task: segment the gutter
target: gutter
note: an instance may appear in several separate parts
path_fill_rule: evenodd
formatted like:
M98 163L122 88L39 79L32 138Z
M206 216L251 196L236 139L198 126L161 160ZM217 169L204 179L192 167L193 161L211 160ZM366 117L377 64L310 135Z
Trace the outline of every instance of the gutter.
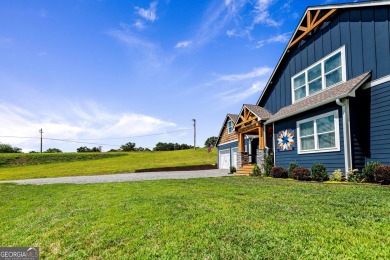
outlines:
M345 99L342 103L338 97L336 100L336 104L342 107L343 127L344 147L345 175L348 180L348 176L347 174L349 169L352 169L352 152L351 145L350 124L350 116L349 103L349 99Z

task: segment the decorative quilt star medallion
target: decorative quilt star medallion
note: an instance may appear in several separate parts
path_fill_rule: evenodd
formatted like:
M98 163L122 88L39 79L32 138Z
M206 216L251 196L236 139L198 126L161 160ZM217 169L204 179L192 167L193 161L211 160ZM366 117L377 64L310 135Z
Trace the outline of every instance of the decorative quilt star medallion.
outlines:
M282 151L291 151L295 150L295 146L294 137L295 132L294 129L288 129L280 131L279 132L277 135L277 142L278 140L277 146L277 150L281 152Z

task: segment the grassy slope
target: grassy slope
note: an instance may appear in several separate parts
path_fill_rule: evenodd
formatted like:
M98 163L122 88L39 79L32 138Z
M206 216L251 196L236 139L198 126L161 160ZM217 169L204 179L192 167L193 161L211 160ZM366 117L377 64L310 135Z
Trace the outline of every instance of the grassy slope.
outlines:
M5 184L0 185L0 245L5 246L40 246L43 257L56 258L131 258L139 259L159 257L173 259L238 259L266 258L271 259L355 259L390 258L390 191L389 187L354 185L329 185L264 178L238 177L223 178L153 181L143 182L77 185L20 186Z
M186 150L166 152L136 152L128 153L127 156L122 156L113 158L85 161L69 162L15 167L3 168L0 169L0 180L11 180L36 178L89 175L108 174L126 172L133 172L138 169L145 169L172 166L183 166L209 164L215 164L217 160L217 152L214 148L212 153L207 153L207 149L199 149L195 150Z
M127 155L124 153L41 153L34 153L30 154L18 153L0 153L0 167L14 167L32 165L44 164L64 162L81 161L100 159L116 157Z

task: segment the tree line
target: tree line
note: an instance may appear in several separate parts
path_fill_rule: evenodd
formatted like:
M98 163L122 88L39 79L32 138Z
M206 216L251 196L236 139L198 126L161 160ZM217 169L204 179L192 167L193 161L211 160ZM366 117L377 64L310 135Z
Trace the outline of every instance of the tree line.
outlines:
M152 150L148 148L136 147L136 143L130 142L124 143L126 144L121 145L119 149L112 149L107 152L122 152L120 151L126 152L137 151L141 152L148 151L169 151L180 150L193 149L194 146L186 144L158 142ZM13 145L0 143L0 153L22 153L22 149L17 147L11 146ZM102 146L94 147L90 148L86 146L82 146L76 149L77 153L91 152L102 152ZM217 137L213 136L207 139L204 144L204 147L216 146ZM62 153L61 149L55 148L49 148L43 153ZM30 151L30 153L38 153L35 151Z

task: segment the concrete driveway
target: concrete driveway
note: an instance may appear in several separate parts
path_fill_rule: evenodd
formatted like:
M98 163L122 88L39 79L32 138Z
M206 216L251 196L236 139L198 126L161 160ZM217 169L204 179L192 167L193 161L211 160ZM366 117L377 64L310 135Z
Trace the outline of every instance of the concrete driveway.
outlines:
M22 180L4 181L0 181L0 183L15 183L24 185L29 184L37 185L50 184L61 184L66 183L75 184L98 183L120 182L141 181L150 180L173 179L180 179L203 178L217 177L228 176L233 176L227 173L230 171L225 169L214 169L212 170L184 171L147 172L139 173L118 174L102 175L84 176L64 177L50 178L30 179Z

